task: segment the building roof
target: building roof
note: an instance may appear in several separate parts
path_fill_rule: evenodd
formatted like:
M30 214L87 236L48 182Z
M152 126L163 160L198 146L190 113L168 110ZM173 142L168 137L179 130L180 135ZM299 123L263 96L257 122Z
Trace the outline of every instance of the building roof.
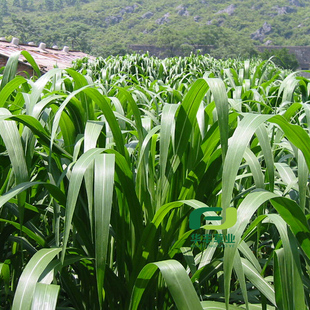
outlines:
M56 66L63 69L66 68L71 67L73 61L80 58L87 57L93 59L94 57L88 55L82 52L76 51L71 51L67 52L65 51L52 48L45 48L43 49L33 45L20 44L16 45L12 43L0 39L0 56L10 57L14 52L26 50L25 51L29 52L36 62L42 72L46 72L55 67ZM22 54L19 57L19 61L26 65L30 65Z

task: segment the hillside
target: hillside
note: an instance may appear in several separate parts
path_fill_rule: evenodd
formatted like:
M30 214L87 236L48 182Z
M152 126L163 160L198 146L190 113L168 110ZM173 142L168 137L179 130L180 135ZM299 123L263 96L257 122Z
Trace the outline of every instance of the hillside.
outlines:
M282 45L310 45L310 18L305 16L310 16L310 1L304 0L272 0L268 2L251 0L218 1L198 0L185 0L181 2L176 0L159 0L155 2L148 0L133 1L117 0L110 1L94 0L47 0L43 1L29 0L0 0L0 36L17 36L24 42L32 41L36 43L44 42L49 46L56 45L60 47L67 45L74 49L78 49L96 56L100 55L104 56L127 52L129 44L152 44L174 46L178 46L185 51L190 51L195 44L211 44L219 47L213 52L216 57L241 56L247 56L252 53L254 46L263 44Z

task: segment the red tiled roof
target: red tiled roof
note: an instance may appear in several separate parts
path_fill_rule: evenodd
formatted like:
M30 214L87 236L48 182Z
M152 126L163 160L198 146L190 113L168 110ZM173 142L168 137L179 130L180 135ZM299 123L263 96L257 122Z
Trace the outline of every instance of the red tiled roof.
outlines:
M57 66L59 68L67 68L71 66L73 61L79 58L88 57L93 59L94 57L88 55L82 52L76 51L69 51L68 53L58 49L47 48L43 50L36 46L26 45L23 44L15 45L11 43L3 41L0 41L0 55L10 57L14 52L26 50L25 51L29 52L36 62L39 67L41 71L45 72ZM27 65L28 64L25 58L21 54L18 60Z

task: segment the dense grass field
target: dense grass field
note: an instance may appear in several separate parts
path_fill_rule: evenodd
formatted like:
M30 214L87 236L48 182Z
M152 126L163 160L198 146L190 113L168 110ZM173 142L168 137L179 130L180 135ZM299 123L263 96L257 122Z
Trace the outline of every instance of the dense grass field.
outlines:
M310 228L309 224L310 114L310 80L293 73L281 71L270 61L220 61L204 56L159 60L145 55L128 55L97 60L90 63L85 59L79 61L71 69L63 70L55 68L41 77L35 64L38 77L28 78L16 75L17 57L12 57L1 74L0 101L0 309L121 309L177 309L182 310L251 309L307 310L310 304ZM200 228L195 228L190 220L194 210L201 210L210 220L206 221L201 217ZM230 228L220 226L233 212L237 213L236 223ZM31 55L25 54L31 64Z

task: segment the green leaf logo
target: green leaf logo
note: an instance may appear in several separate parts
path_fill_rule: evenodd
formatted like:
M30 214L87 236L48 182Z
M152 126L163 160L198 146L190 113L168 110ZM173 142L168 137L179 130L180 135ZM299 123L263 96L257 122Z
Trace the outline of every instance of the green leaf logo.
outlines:
M202 214L207 211L222 211L222 208L218 207L202 207L191 212L189 219L189 227L192 229L199 229L201 225L200 224L200 219ZM206 229L226 229L231 227L234 226L237 221L237 210L231 207L226 210L226 221L220 225L207 225L203 227ZM203 219L207 221L221 220L224 218L221 216L207 216Z

